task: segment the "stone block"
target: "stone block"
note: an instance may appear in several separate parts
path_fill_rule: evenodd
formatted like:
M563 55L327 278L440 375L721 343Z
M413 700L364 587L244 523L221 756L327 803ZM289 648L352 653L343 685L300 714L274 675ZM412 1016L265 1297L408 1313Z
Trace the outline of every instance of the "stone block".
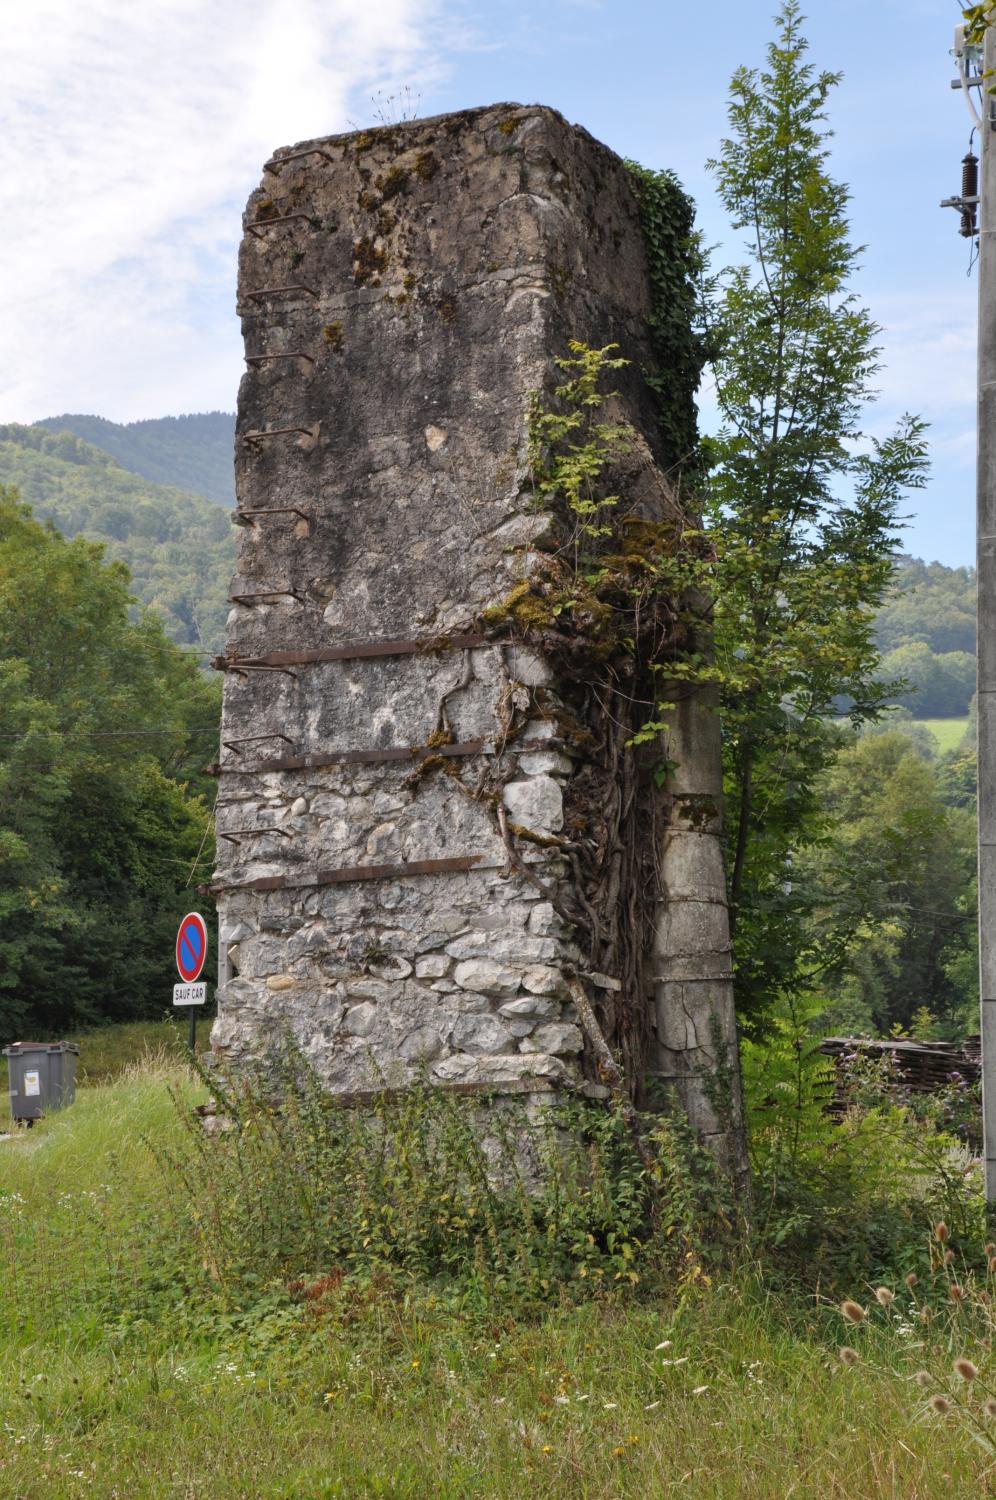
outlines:
M477 991L487 995L501 996L513 994L519 989L519 974L490 959L470 959L457 964L453 976L455 983L462 988L469 991Z

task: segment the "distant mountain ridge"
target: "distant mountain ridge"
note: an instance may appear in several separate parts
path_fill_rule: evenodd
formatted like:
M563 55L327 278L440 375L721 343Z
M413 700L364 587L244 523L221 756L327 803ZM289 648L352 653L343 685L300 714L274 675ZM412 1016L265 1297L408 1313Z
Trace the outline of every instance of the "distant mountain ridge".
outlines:
M65 429L53 431L47 423L30 426L0 425L0 485L14 486L39 519L51 520L68 538L80 534L104 544L108 559L121 559L131 571L135 596L160 614L170 635L179 643L198 646L207 656L223 648L230 582L234 567L234 531L228 513L204 495L158 484L121 466L107 453Z
M219 505L235 508L233 456L235 413L215 412L157 418L119 424L94 415L63 414L32 424L53 432L67 431L109 454L120 466L153 482L206 496Z

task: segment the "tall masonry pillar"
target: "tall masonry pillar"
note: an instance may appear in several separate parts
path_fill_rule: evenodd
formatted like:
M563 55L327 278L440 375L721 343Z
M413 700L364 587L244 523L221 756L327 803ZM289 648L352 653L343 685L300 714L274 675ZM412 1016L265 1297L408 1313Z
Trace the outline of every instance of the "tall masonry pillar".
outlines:
M237 1067L288 1033L332 1091L349 1094L422 1076L449 1087L541 1094L564 1087L604 1094L605 1080L588 1054L569 982L584 983L609 1044L626 1061L635 1093L654 1057L654 907L658 900L657 837L668 799L625 757L613 763L589 722L596 682L503 618L503 602L555 565L559 543L552 516L538 506L526 460L530 392L552 389L570 340L620 347L613 417L630 424L640 443L628 476L642 515L659 518L673 501L655 466L658 439L645 373L653 369L648 268L636 202L622 161L548 108L499 105L290 146L269 160L246 211L238 290L247 366L239 394L236 461L240 542L225 655L216 662L225 674L215 893L227 972L211 1041ZM585 861L597 843L603 867L595 883L613 906L605 925L585 921Z

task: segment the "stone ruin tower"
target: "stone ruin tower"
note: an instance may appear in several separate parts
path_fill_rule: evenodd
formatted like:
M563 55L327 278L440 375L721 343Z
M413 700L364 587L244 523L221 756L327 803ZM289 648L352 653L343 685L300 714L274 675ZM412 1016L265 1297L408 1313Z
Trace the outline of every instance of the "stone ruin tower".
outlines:
M625 355L615 407L641 440L627 480L651 516L671 503L656 467L655 416L642 373L651 367L649 274L636 202L622 161L548 108L502 105L286 147L268 161L246 211L238 290L247 368L239 394L236 448L239 549L225 655L215 880L222 957L213 1050L236 1069L288 1031L331 1090L351 1098L427 1075L438 1086L547 1098L560 1089L607 1093L570 988L581 982L636 1094L656 1072L726 1157L738 1103L718 1104L716 1079L735 1052L725 925L715 808L702 814L702 795L715 793L715 738L693 731L668 789L626 769L584 730L580 701L591 683L502 616L502 605L547 565L551 517L537 507L525 454L529 393L552 387L571 338ZM592 819L604 822L601 895L628 915L591 941L577 925L577 857Z

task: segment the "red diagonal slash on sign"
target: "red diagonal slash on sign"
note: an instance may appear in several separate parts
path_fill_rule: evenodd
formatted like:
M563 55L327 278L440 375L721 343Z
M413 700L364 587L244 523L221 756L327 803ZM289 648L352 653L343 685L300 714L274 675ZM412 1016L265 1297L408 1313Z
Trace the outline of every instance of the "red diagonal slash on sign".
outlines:
M183 981L189 983L196 981L202 970L207 954L208 941L206 925L199 913L188 913L181 922L177 935L175 951L177 969Z

